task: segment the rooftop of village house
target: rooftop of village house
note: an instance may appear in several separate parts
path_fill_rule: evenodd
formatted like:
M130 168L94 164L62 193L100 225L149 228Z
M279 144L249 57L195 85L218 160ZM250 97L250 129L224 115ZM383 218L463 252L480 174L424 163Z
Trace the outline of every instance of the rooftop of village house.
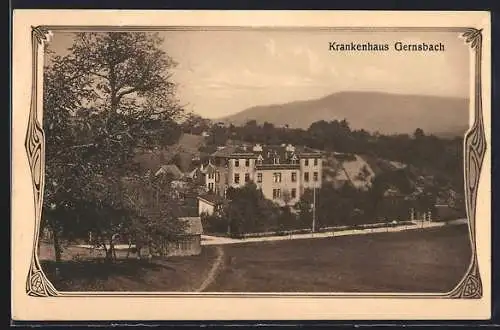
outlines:
M223 199L223 197L211 192L209 192L198 196L198 199L201 199L210 204L214 205L223 203L227 201L224 197Z

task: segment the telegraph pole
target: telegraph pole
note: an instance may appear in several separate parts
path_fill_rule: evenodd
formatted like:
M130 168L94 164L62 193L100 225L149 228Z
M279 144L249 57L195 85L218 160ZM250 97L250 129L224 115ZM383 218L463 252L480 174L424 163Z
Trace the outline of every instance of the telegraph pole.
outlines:
M316 187L314 187L313 190L313 199L312 222L312 230L313 234L315 232L316 222Z

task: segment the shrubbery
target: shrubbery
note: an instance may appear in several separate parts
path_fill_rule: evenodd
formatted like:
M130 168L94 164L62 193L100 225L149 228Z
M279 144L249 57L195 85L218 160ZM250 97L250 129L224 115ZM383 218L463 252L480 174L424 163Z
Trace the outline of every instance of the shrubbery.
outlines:
M367 191L357 189L347 184L339 189L327 184L316 191L315 206L315 230L320 232L322 228L344 226L351 228L357 228L376 223L380 226L392 225L393 221L401 224L410 219L410 209L425 210L432 208L432 198L425 198L410 200L403 197L407 195L386 196L382 194L387 186L392 184L401 185L404 191L405 183L397 182L402 180L398 173L391 177L384 177L374 181L371 189ZM313 191L305 190L300 200L296 205L283 207L265 198L254 184L248 184L242 188L236 189L232 188L227 192L231 200L227 206L214 215L202 217L205 233L228 235L232 237L241 237L246 234L257 233L273 233L277 235L287 232L300 230L311 231L313 221Z

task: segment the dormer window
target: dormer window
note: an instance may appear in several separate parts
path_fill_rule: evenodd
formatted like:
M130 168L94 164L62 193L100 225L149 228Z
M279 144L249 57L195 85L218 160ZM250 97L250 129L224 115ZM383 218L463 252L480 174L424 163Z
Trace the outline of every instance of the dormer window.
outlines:
M274 157L274 164L279 164L280 162L279 157Z
M258 158L257 159L257 163L258 165L262 165L263 159L262 155L259 154Z
M291 157L291 164L296 164L298 159L297 158L295 154Z

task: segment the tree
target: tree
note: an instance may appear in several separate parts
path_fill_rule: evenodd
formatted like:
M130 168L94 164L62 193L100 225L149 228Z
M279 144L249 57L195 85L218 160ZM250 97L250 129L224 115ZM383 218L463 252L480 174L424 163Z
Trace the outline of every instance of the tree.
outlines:
M105 252L107 262L116 259L115 248L118 239L129 230L133 216L131 210L128 209L123 198L123 184L122 180L112 177L96 176L94 180L86 182L80 191L81 195L75 202L77 204L76 209L75 216L82 217L84 221L77 226L73 223L72 230L92 233L93 240L92 244L97 247L101 247Z
M135 244L139 255L142 246L148 247L149 253L163 255L166 249L166 243L175 241L185 229L185 224L177 220L183 215L182 202L178 195L174 190L164 188L170 186L170 181L167 177L137 176L132 178L128 178L125 182L127 186L124 193L125 201L134 212L127 233Z
M44 128L46 132L46 187L44 203L44 214L47 218L45 222L58 239L59 234L89 230L108 234L117 230L125 230L127 219L125 215L133 211L123 203L120 178L138 172L131 161L138 147L150 149L175 142L179 138L180 130L175 121L183 111L175 98L175 85L170 81L171 75L170 70L176 63L161 49L162 39L156 34L134 32L86 33L77 33L68 54L64 56L49 56L44 74ZM86 220L77 220L86 214Z
M289 208L290 207L289 203L291 202L292 198L292 196L290 190L284 190L282 194L282 199L285 204L284 206L285 208Z
M312 223L312 196L306 191L301 198L294 207L298 210L298 218L299 226L302 228L310 228Z
M279 207L270 200L266 199L254 183L248 183L240 188L229 188L227 192L227 197L230 201L222 213L227 221L229 229L229 234L236 237L240 236L244 233L262 231L268 231L272 229L276 226L277 217L280 213Z
M67 59L80 72L92 77L93 84L102 100L109 108L109 116L113 115L120 111L136 112L135 107L139 102L146 107L154 108L160 106L162 112L169 112L173 114L176 109L176 105L173 101L175 86L170 80L171 74L168 70L175 66L175 62L161 48L163 40L158 34L144 33L108 32L110 33L77 33L71 52ZM138 110L137 114L142 115L142 110Z
M425 137L424 131L420 128L417 128L414 133L413 135L415 139L423 139L421 138Z
M211 133L209 137L207 139L207 143L216 146L224 146L229 138L229 133L227 129L223 126L215 125L213 125L211 129Z
M41 227L49 229L52 235L56 261L60 261L62 252L61 237L63 231L67 230L68 215L72 213L72 201L77 190L79 181L74 178L75 171L78 166L78 150L86 146L80 146L74 128L73 113L80 109L82 98L92 99L93 94L92 90L86 87L90 82L89 77L72 72L73 68L68 61L64 61L61 57L56 57L50 64L46 64L44 75L44 92L43 96L44 110L43 125L45 133L45 156L46 160L45 173L45 184ZM46 49L48 56L54 55L50 49Z
M184 133L188 133L192 134L199 135L204 131L208 131L210 128L210 120L193 113L189 113L184 117L186 117L181 126Z

